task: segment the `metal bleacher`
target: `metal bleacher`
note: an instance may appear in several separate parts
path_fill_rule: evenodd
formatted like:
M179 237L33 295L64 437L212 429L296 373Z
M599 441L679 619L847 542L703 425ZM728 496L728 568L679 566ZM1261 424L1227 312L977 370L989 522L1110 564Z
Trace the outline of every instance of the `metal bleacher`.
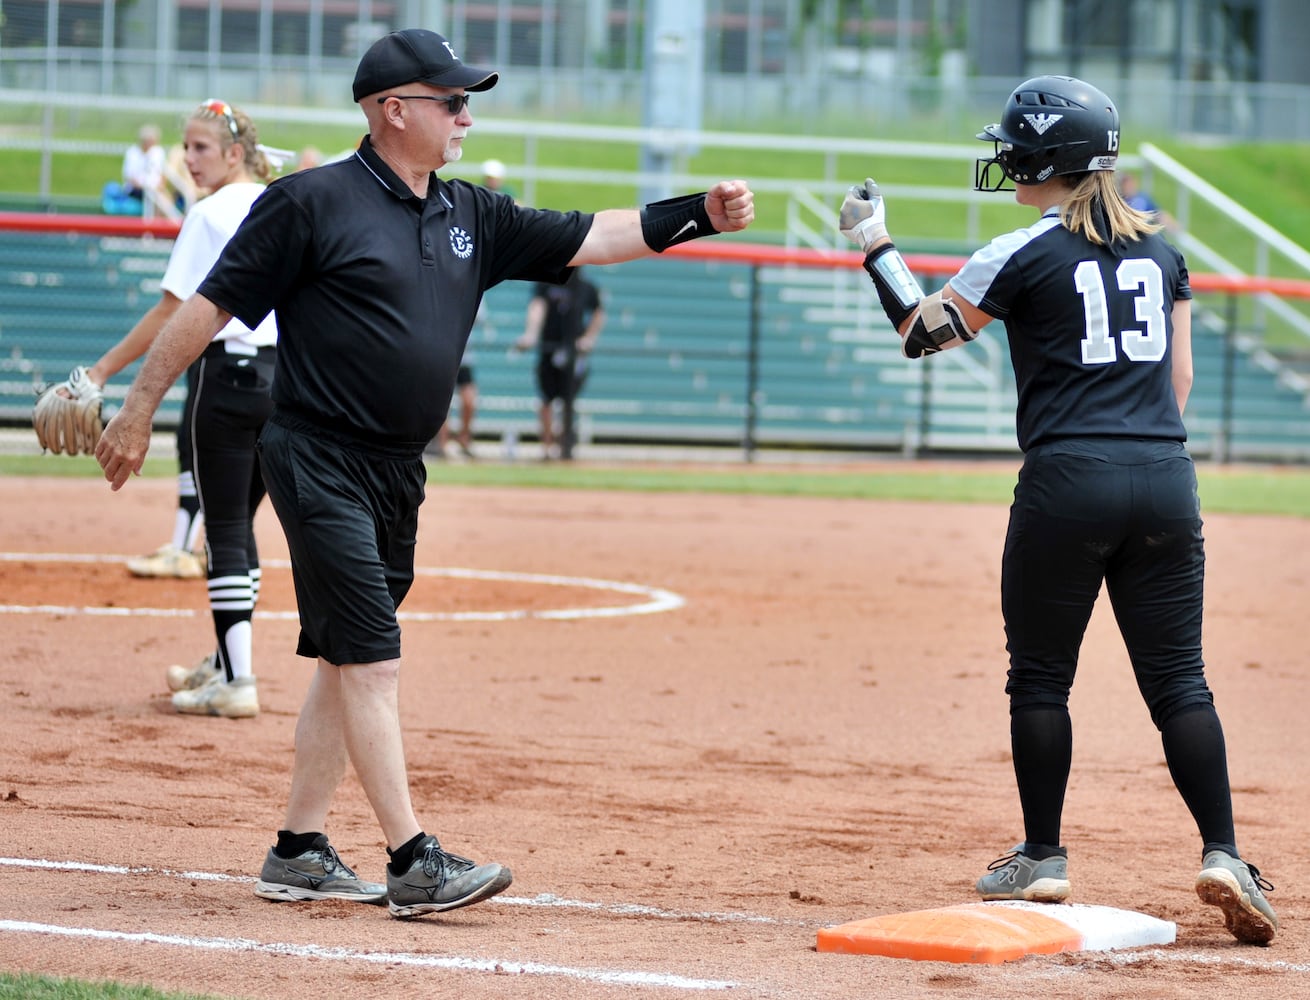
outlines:
M919 453L1014 451L1014 390L1003 329L993 323L973 345L920 362L906 361L862 271L695 260L669 256L588 270L606 300L608 316L577 411L580 439L829 448ZM29 419L35 386L64 378L73 364L89 364L118 339L157 301L170 240L0 231L0 420L15 424ZM1307 388L1250 339L1225 335L1222 298L1201 297L1194 326L1196 385L1187 411L1194 452L1230 459L1310 460ZM521 331L531 285L512 281L487 292L485 317L470 341L481 400L475 429L482 438L536 433L534 357L509 350ZM182 391L174 387L159 413L158 426L171 427L179 416ZM105 392L111 406L120 401L136 370L135 364L111 381Z
M755 442L762 446L794 445L896 451L1013 451L1015 391L1003 330L995 323L965 350L949 351L924 363L906 360L861 271L762 266L758 271ZM649 259L593 270L590 278L602 287L609 315L578 410L582 437L745 442L751 363L752 268L747 265L665 259ZM1187 413L1193 451L1211 457L1301 461L1310 458L1310 395L1305 384L1247 337L1228 338L1221 319L1223 300L1200 296L1192 335L1196 378ZM475 334L475 365L483 401L479 424L484 432L529 434L534 429L532 359L509 356L507 346L521 331L528 287L507 283L486 296L491 330Z
M158 299L160 282L172 245L171 240L77 235L0 232L0 418L8 422L29 418L35 390L43 384L64 379L73 366L91 363L123 336ZM184 393L176 387L167 396L159 417L161 424L176 424ZM132 365L106 388L107 399L120 401L137 366Z

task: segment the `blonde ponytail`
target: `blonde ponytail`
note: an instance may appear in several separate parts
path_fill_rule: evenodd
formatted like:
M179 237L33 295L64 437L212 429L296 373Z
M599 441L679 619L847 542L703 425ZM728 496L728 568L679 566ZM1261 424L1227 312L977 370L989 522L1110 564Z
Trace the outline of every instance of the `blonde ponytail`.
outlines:
M1134 209L1125 202L1115 183L1113 171L1095 171L1084 174L1061 204L1061 221L1067 230L1084 235L1092 244L1101 245L1123 241L1136 241L1163 228L1150 214ZM1100 231L1102 222L1108 231L1104 233Z

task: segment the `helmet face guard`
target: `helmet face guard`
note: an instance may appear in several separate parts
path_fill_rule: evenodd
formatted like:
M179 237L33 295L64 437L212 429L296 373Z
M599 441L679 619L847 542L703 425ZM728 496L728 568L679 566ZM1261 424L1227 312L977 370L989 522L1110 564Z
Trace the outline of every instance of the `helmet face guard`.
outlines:
M1013 145L1006 142L997 134L1001 127L998 122L986 127L976 138L984 140L991 139L994 144L993 156L987 159L979 158L975 160L975 190L988 192L1015 191L1013 179L1005 168L1003 157L1007 154L1013 152ZM1011 182L1010 186L1006 186L1007 181Z
M1119 117L1113 102L1097 88L1071 77L1043 76L1024 82L1010 94L1000 122L987 126L976 138L994 143L994 156L975 161L975 191L1003 191L1015 189L1004 185L1007 180L1016 184L1039 184L1055 176L1115 169L1119 146ZM1002 176L993 180L992 167L998 168Z

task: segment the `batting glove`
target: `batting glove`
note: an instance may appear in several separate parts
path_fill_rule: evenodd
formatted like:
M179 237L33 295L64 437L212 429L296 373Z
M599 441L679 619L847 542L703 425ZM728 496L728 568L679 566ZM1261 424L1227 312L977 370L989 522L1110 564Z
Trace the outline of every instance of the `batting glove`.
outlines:
M877 185L870 177L861 185L852 186L846 195L841 207L839 219L840 232L867 253L872 244L888 236L885 220L885 205Z

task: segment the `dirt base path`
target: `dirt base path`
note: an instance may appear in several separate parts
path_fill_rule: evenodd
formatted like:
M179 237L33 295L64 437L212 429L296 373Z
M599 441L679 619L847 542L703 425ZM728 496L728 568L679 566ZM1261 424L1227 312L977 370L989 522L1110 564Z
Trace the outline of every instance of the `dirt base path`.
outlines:
M1303 638L1310 599L1310 522L1208 516L1207 661L1228 740L1240 845L1274 883L1283 932L1269 949L1239 947L1192 891L1200 845L1138 696L1107 605L1093 615L1074 699L1075 761L1064 824L1076 901L1140 910L1178 924L1177 944L1144 952L1037 957L995 967L818 954L817 929L864 917L966 902L984 866L1022 836L1009 755L998 572L1004 508L800 499L434 488L424 512L419 561L427 569L406 605L403 719L419 818L453 851L509 864L516 881L500 899L441 917L399 922L373 906L268 903L252 895L253 878L283 816L296 714L312 668L293 654L296 630L285 547L269 510L258 528L267 569L255 644L262 715L247 722L176 716L162 682L165 665L195 662L212 644L203 582L132 581L120 559L155 548L172 524L172 482L141 479L115 496L100 481L0 479L0 704L4 705L0 789L0 968L121 980L234 997L666 998L717 995L804 1000L869 997L1242 998L1310 996L1307 877L1310 857L1310 681ZM344 858L366 877L381 879L385 857L377 825L352 774L337 798L330 834Z

